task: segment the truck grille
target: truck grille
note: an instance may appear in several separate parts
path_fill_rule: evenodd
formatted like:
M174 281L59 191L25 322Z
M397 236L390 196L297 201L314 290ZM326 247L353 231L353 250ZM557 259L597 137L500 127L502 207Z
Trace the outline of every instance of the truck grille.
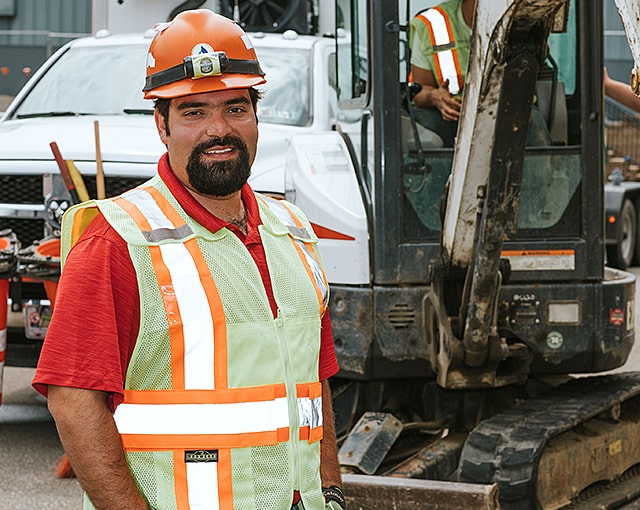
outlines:
M0 203L27 204L43 204L43 188L42 177L38 175L0 175Z
M0 175L0 204L44 204L42 176L8 175ZM10 228L15 232L23 247L30 246L35 241L43 238L45 224L43 220L38 218L20 218L0 217L0 229ZM149 177L121 177L115 176L106 178L105 186L107 197L115 196L146 181ZM96 197L96 187L95 176L83 176L84 182L90 197Z

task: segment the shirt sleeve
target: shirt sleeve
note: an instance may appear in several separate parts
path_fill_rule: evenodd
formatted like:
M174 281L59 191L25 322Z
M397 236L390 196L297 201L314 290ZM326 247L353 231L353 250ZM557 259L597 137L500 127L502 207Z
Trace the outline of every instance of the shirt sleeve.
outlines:
M425 23L417 18L413 18L411 22L412 41L411 44L411 64L422 69L428 70L433 72L432 65L432 61L433 49Z
M102 216L98 216L89 226L68 256L59 281L53 313L40 356L33 383L34 388L46 397L48 384L108 392L112 409L122 401L126 369L136 340L139 326L139 301L136 275L125 243Z
M321 344L319 362L319 380L321 381L325 380L334 375L339 371L339 366L337 361L329 315L329 311L327 310L323 317L321 325Z

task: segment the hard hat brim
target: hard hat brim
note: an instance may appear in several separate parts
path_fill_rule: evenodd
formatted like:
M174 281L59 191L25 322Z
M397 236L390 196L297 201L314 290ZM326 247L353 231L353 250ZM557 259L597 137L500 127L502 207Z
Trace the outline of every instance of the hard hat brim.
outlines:
M232 89L251 88L266 83L265 78L260 76L250 76L239 74L224 74L226 75L206 78L182 80L172 83L144 92L144 99L156 99L161 98L166 99L196 94Z

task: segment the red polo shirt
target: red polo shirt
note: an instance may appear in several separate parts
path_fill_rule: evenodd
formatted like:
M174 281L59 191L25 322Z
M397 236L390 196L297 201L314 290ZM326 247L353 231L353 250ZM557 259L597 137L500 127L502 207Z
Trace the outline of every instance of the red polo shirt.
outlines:
M33 383L35 389L46 397L47 385L67 386L102 391L110 394L109 402L113 410L123 399L124 381L139 329L140 307L136 274L125 242L102 216L98 216L88 227L69 254L58 285L55 308L39 360ZM243 234L238 228L212 215L192 197L171 171L166 153L158 163L159 174L186 212L196 221L213 232L225 227L235 233L244 244L256 263L275 317L277 311L265 254L258 229L261 222L256 197L248 184L242 190L242 198L247 211L247 235ZM322 320L321 349L319 363L319 376L322 381L338 372L328 311Z

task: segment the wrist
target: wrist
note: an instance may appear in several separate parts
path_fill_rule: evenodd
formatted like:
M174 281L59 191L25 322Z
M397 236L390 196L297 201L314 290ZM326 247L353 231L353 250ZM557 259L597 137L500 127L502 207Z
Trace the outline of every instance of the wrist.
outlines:
M323 495L325 499L325 503L335 502L339 504L341 508L346 510L346 500L344 494L342 490L339 486L332 486L322 489Z

